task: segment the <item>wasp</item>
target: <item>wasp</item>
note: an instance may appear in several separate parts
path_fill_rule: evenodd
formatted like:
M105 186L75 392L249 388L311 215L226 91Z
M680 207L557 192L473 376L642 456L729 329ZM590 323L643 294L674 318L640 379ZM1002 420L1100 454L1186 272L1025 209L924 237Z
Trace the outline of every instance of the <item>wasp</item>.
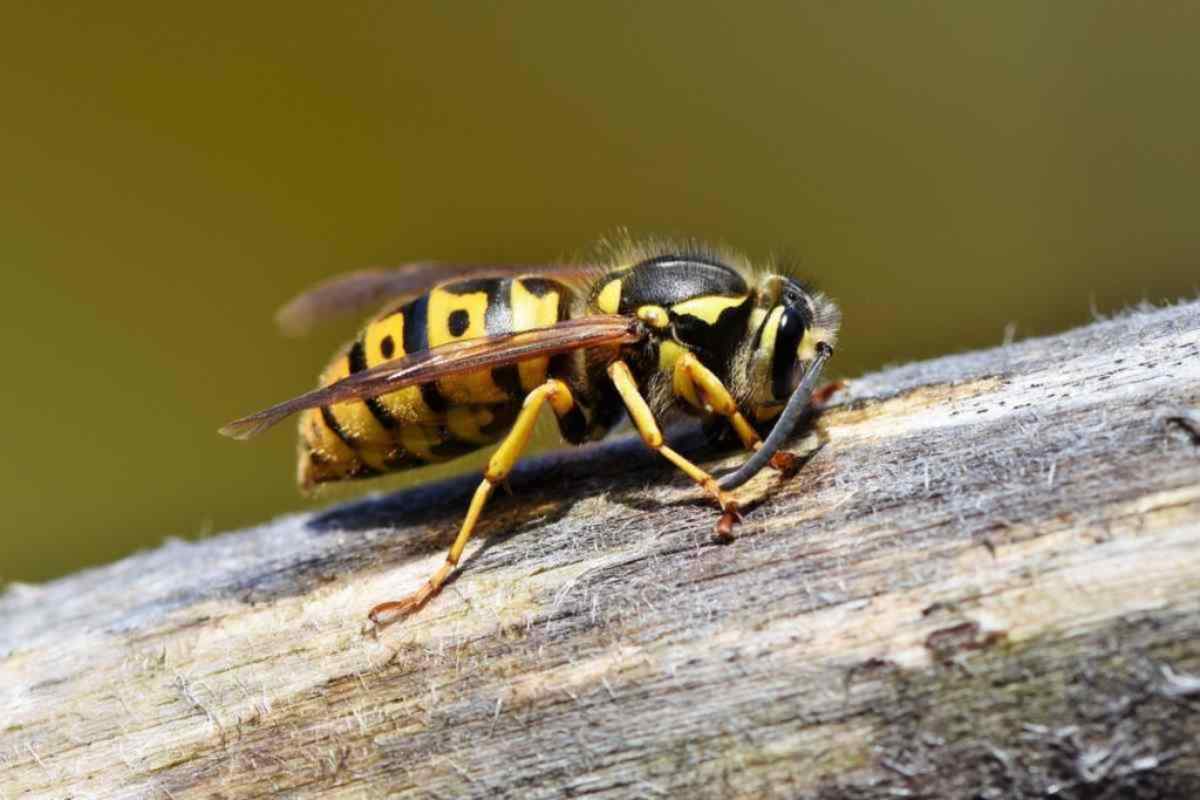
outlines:
M368 615L374 623L408 616L437 594L454 570L494 488L504 481L529 443L539 413L548 404L565 442L580 444L602 438L627 414L645 444L684 472L721 508L716 534L727 537L739 515L732 491L767 465L786 472L795 462L780 448L805 410L825 360L831 355L841 317L835 303L773 267L757 268L740 255L695 244L617 243L599 263L545 267L462 267L432 263L354 272L317 285L285 305L276 318L286 332L302 332L326 318L384 303L384 307L322 373L319 388L224 426L220 433L239 439L251 437L293 413L300 412L299 483L306 488L320 483L370 477L452 459L498 442L444 562L412 595L375 606ZM720 481L667 444L658 420L677 410L731 430L752 456ZM775 421L765 442L756 429Z

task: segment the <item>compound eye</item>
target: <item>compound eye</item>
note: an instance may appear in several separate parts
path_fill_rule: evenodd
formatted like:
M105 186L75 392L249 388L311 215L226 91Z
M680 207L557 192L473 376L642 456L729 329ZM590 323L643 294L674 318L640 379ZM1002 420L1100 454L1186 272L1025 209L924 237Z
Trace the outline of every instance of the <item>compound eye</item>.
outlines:
M803 371L798 355L798 348L806 330L805 319L799 311L791 307L785 307L779 321L775 338L772 368L772 393L776 400L785 400L798 384Z

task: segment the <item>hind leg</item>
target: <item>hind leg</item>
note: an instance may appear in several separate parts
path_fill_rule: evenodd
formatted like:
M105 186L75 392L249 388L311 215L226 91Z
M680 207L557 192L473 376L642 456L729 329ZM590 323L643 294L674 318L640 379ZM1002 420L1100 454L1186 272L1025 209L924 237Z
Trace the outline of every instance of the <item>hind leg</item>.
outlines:
M372 622L380 625L382 615L395 615L383 624L408 615L419 609L438 592L455 569L466 545L473 533L483 509L496 485L504 481L527 446L542 406L548 401L558 418L564 418L576 409L574 399L566 384L556 379L551 379L529 393L512 427L489 461L481 481L474 494L458 535L447 554L445 561L418 591L400 600L381 603L370 610L369 615Z

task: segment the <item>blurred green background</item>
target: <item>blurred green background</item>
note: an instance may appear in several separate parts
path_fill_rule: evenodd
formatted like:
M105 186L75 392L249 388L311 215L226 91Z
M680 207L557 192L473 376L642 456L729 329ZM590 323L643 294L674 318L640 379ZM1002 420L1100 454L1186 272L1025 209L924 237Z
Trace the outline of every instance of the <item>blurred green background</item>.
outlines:
M618 226L722 240L756 254L789 252L845 307L845 329L835 371L848 376L883 364L999 343L1009 322L1020 337L1060 330L1138 301L1193 296L1199 283L1200 3L707 3L207 4L8 3L0 39L0 259L6 278L2 329L9 359L0 413L8 428L0 464L5 517L0 533L0 579L39 580L112 559L171 535L189 537L257 522L308 505L293 488L293 425L248 445L215 434L223 421L306 389L351 325L303 341L276 336L270 314L291 293L337 271L414 259L536 261L569 257Z

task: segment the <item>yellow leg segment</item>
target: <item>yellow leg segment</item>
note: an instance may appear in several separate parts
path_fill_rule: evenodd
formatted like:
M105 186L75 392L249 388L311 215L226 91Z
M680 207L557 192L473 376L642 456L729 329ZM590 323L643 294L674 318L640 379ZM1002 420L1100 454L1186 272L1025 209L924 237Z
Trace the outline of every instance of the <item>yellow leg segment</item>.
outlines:
M761 445L761 440L756 431L741 413L734 399L719 378L700 362L694 354L686 352L676 361L675 370L683 375L675 375L676 385L685 380L690 386L690 394L709 407L715 413L728 419L731 425L746 449L754 450Z
M723 513L717 527L718 536L729 536L734 521L739 518L736 503L731 495L720 489L714 478L705 471L669 447L665 445L661 431L646 401L642 396L627 364L619 359L609 366L608 373L624 403L634 424L646 445L672 462L717 501Z
M574 399L567 385L552 378L528 394L513 426L490 459L484 473L483 479L475 491L459 533L448 552L445 561L418 591L401 600L382 603L371 609L369 616L373 623L379 624L381 615L396 615L389 622L408 615L419 609L439 591L454 570L476 526L483 509L495 486L504 481L527 446L543 404L549 402L556 415L563 416L575 407Z
M734 399L720 379L699 361L694 354L687 352L676 361L674 381L677 393L705 404L715 413L728 419L732 427L745 448L752 451L760 448L763 442L753 427L740 411ZM780 450L771 458L770 466L779 471L790 472L795 469L796 461L792 454Z

